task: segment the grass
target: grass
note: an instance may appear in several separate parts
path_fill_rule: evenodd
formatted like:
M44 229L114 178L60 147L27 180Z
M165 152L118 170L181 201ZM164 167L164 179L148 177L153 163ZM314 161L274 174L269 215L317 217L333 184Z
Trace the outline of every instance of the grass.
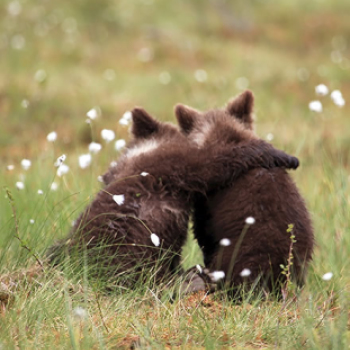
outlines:
M346 101L350 95L350 74L348 4L346 0L324 1L239 1L233 3L216 0L205 2L146 0L139 1L91 0L71 2L63 0L59 3L29 0L25 1L3 1L0 5L0 108L1 122L0 145L0 185L3 190L0 200L0 256L1 290L8 286L12 292L9 306L0 305L0 349L127 349L133 346L142 349L216 349L221 348L348 349L350 345L350 278L349 183L350 155L348 106L341 108L334 105L329 96L317 97L314 91L316 84L325 83L331 90L340 89ZM172 106L180 102L202 109L220 106L248 85L256 95L257 132L263 139L271 132L275 146L298 156L302 164L293 176L305 198L313 218L317 245L305 288L296 301L290 296L284 304L273 301L246 300L240 305L213 296L195 295L171 302L162 285L152 289L142 286L133 291L117 291L105 296L82 275L73 277L66 271L38 271L34 254L42 259L45 250L56 240L66 235L73 221L100 188L97 178L118 155L112 144L101 142L100 131L105 128L115 130L118 138L128 138L127 128L117 123L123 113L138 104L162 120L174 121ZM78 167L78 155L85 153L91 140L103 143L103 150L94 156L90 167L83 170ZM202 261L198 247L191 237L183 251L183 263L186 268ZM70 172L61 178L56 176L53 164L60 154L66 154ZM87 111L96 106L101 109L102 115L89 126L85 121ZM308 108L308 102L319 98L323 104L323 113L313 113ZM5 188L11 192L18 223L18 234L22 241L17 240L14 217ZM206 70L207 80L200 83L195 77L196 70ZM21 169L20 160L29 158L33 164L27 172ZM46 135L54 130L59 134L55 144L47 142ZM25 189L20 191L15 188L16 181L24 181ZM321 278L327 272L333 272L333 278L327 282ZM56 191L49 190L53 180L59 185ZM16 165L12 172L5 169L8 164ZM37 189L43 189L44 195L37 195Z

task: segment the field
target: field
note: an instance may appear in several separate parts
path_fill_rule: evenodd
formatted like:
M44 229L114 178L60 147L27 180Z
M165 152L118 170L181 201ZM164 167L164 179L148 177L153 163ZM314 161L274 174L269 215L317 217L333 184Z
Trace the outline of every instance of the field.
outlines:
M3 0L0 5L0 185L0 349L232 349L350 349L350 344L350 148L350 28L348 0L238 1L89 0L69 1ZM114 129L117 139L129 139L128 127L119 123L123 114L138 104L163 121L174 121L173 106L179 102L204 110L224 105L228 99L247 88L254 91L257 133L276 147L299 157L301 165L292 175L305 198L313 220L317 244L305 287L297 297L291 292L284 302L248 299L238 305L216 296L194 295L172 301L162 287L141 286L133 291L118 290L106 295L89 282L85 274L76 275L37 266L51 244L68 233L73 221L102 186L97 179L118 156L114 141L108 143L101 138L101 129ZM183 252L183 267L203 262L200 251L191 235ZM88 148L92 141L100 143L103 150L93 155L90 166L82 169L77 161L80 155L89 153ZM54 163L64 153L69 172L58 177ZM346 105L333 101L329 94L336 89L341 92ZM324 83L330 91L326 96L317 95L314 88ZM319 112L309 109L309 102L319 100L324 108ZM87 113L93 109L98 117L87 124ZM57 132L57 141L48 142L47 134ZM21 164L24 158L32 162L26 171Z

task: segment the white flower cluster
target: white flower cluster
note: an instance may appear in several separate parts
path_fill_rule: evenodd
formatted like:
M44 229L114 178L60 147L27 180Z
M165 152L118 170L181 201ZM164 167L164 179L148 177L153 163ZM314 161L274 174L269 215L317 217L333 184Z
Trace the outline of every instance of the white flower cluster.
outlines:
M209 275L211 279L213 282L217 282L225 277L225 272L223 271L214 271L210 273L209 274Z
M127 142L123 139L120 139L116 141L115 144L115 149L118 151L125 147L126 143Z
M98 143L94 142L91 142L89 145L89 152L92 153L96 154L97 153L102 149L102 145Z
M253 217L247 217L245 221L246 224L249 225L253 225L255 222L255 218Z
M329 90L327 86L323 84L320 84L316 86L315 89L316 94L321 95L319 96L324 96L328 94L329 92Z
M225 246L230 246L231 244L231 243L230 239L226 238L224 238L220 240L219 244L222 246L227 247Z
M47 141L50 142L55 142L57 139L57 133L54 131L50 132L47 136Z
M243 277L247 277L251 275L251 270L247 268L245 268L240 272L240 276Z
M58 168L57 170L57 174L60 178L61 177L69 172L69 166L65 164L61 164Z
M342 107L345 105L345 101L342 95L341 91L337 90L333 90L330 96L332 100L337 106Z
M59 167L60 167L65 160L66 159L66 155L64 154L62 155L61 156L57 158L56 163L55 161L54 166Z
M75 318L82 320L87 318L88 316L88 312L82 307L79 306L73 309L73 314Z
M87 117L91 120L95 120L100 114L99 112L99 108L96 107L91 109L86 113Z
M202 268L198 263L196 266L197 271L201 274L202 272L203 274L203 270Z
M104 129L101 131L101 135L102 139L106 141L107 143L113 140L114 140L115 136L115 135L114 131L106 129Z
M31 161L27 159L23 159L21 162L21 165L24 170L28 170L31 166Z
M333 275L333 274L332 272L329 272L325 273L322 277L322 278L324 281L328 281L332 279Z
M152 233L150 237L152 242L154 245L154 246L158 247L160 244L160 239L157 234L153 233Z
M124 204L125 198L126 197L122 194L120 195L113 195L112 199L113 197L113 199L119 206Z
M80 155L78 159L80 168L84 169L88 167L89 165L90 167L91 161L92 159L91 154L82 154L84 155Z
M340 90L335 90L331 92L330 97L332 99L333 103L339 107L343 107L345 104L345 99L344 99ZM309 109L314 112L321 113L323 110L323 106L320 100L314 100L309 103ZM329 92L329 91L328 87L324 84L320 84L315 87L315 91L317 95L322 96L326 96Z
M321 102L317 100L313 101L312 100L309 104L309 108L310 110L315 112L320 113L323 111L323 107Z
M122 117L119 121L119 124L124 125L129 125L132 119L132 113L129 111L128 111L124 113Z
M20 181L16 182L16 188L19 190L23 190L25 187L24 183Z
M201 83L205 83L203 82L207 81L208 77L207 73L205 70L201 69L198 69L194 72L194 76L197 81Z

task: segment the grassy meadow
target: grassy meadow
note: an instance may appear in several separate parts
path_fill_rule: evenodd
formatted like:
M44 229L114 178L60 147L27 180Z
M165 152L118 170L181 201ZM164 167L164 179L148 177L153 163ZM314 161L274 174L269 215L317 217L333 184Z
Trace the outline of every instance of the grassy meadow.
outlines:
M0 349L236 349L350 349L350 117L350 5L348 0L240 1L91 0L62 1L4 0L0 3L0 299ZM162 287L141 286L135 290L117 290L107 295L91 284L85 274L75 276L65 270L41 269L38 264L51 244L68 233L73 221L102 186L97 179L118 156L114 141L129 138L128 127L118 122L124 113L138 104L163 121L174 121L173 107L178 101L203 110L220 106L247 87L255 93L256 130L260 137L271 141L274 146L299 157L301 165L292 175L305 198L313 219L317 244L305 287L296 299L292 292L284 302L248 300L239 305L215 296L195 295L172 301ZM183 251L184 268L202 262L200 250L191 237ZM92 141L100 143L103 149L92 156L91 165L83 169L79 165L78 156L89 153L88 147ZM54 163L64 153L69 173L58 177ZM346 106L336 106L329 94L334 90L340 90ZM115 131L116 139L108 143L100 137L102 128ZM314 88L323 83L330 89L326 96L317 95ZM323 107L321 112L310 111L309 102L319 100ZM98 117L87 124L87 112L95 109ZM58 140L49 143L46 136L54 130ZM31 166L25 171L21 165L23 159L31 160Z

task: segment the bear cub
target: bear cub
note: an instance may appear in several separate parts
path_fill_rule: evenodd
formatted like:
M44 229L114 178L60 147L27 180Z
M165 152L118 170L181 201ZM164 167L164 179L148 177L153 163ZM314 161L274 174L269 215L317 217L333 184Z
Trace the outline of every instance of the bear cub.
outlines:
M68 255L84 256L89 266L93 266L98 277L109 279L117 276L119 282L130 288L137 282L146 280L151 276L155 276L156 281L173 276L179 267L179 259L182 247L187 237L188 223L194 193L203 193L213 190L222 184L227 185L242 174L254 168L283 166L294 168L298 166L298 160L280 151L263 141L259 140L238 146L234 145L216 149L195 147L174 125L157 121L141 108L135 108L132 112L132 132L133 138L120 158L116 167L110 169L104 176L105 186L79 217L68 237L54 246L49 253L52 263L58 263Z
M292 279L301 287L304 282L306 269L311 259L314 245L314 236L310 217L303 199L292 179L283 168L268 169L264 168L254 168L243 174L228 186L221 184L217 188L207 191L206 195L196 194L194 201L194 234L203 252L205 265L212 273L219 270L224 272L220 285L230 290L233 295L239 295L243 285L249 288L255 286L255 290L280 293L286 281L286 277L281 267L287 265L291 248L294 264L290 266ZM255 143L259 139L253 131L253 95L249 90L229 102L225 109L213 110L203 113L182 105L176 105L175 112L180 127L184 135L200 148L212 149L239 146L243 144ZM246 158L237 158L237 163L245 164ZM295 242L291 245L291 234L295 235ZM291 233L287 232L288 226L293 225Z

